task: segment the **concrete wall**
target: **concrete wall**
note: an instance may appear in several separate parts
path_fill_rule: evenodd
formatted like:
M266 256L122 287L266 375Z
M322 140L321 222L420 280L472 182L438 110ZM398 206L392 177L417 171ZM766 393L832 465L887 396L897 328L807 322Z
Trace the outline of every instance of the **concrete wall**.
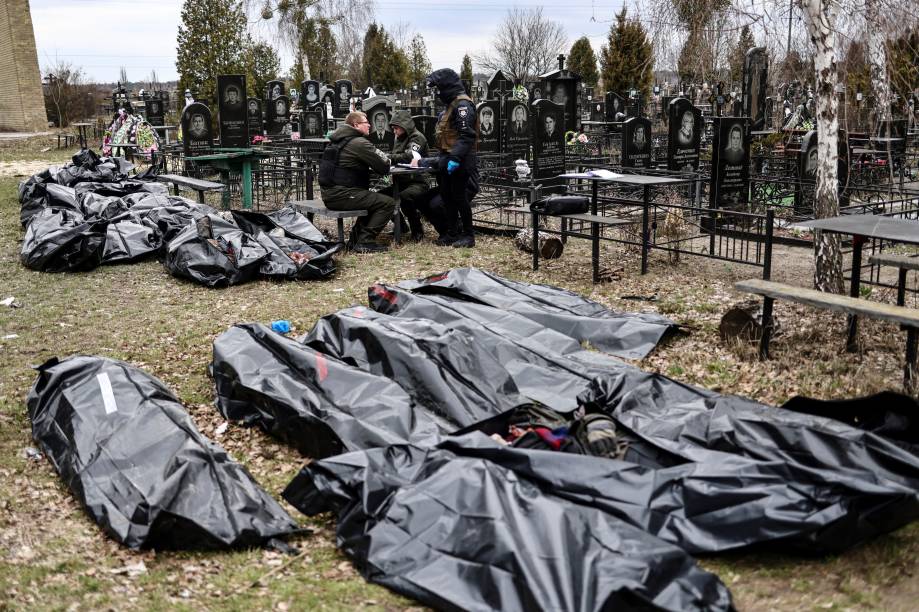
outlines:
M44 106L42 86L35 41L28 0L0 0L0 131L41 131L47 129L47 117Z

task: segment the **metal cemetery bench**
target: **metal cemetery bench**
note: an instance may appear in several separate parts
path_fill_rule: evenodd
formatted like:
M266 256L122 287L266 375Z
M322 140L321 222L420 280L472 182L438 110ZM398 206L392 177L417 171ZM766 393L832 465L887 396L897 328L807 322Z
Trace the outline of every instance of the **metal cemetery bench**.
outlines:
M318 215L337 220L338 243L344 243L344 218L355 218L363 217L368 215L368 211L364 209L341 211L328 210L320 200L303 200L301 201L291 201L286 203L295 210L305 215L310 222L314 220L314 215Z
M563 241L568 237L578 237L589 238L592 243L591 259L593 274L593 282L599 282L599 264L600 226L612 226L629 225L634 222L630 220L594 214L548 214L544 212L532 210L529 206L503 208L504 212L531 213L531 225L533 232L533 257L532 261L533 271L538 270L539 264L539 215L561 219L561 229L560 234ZM591 223L591 232L590 236L569 230L567 226L569 221L579 221ZM548 230L541 231L552 233L556 232Z
M898 268L897 306L905 306L906 278L908 270L919 271L919 257L910 257L901 255L887 254L882 253L869 258L870 263L880 266L888 266ZM919 335L916 328L907 327L906 365L904 372L905 387L908 392L914 392L916 385L915 369Z
M908 330L904 387L911 393L913 378L910 365L915 363L916 353L915 333L919 326L919 310L897 305L869 301L864 299L793 286L782 283L759 279L752 279L736 283L735 288L740 291L763 296L764 302L762 325L763 329L760 346L760 359L767 359L772 327L772 302L776 299L781 299L838 312L846 313L851 316L863 316L898 323Z
M216 182L173 174L166 174L157 176L157 180L173 184L174 195L179 195L179 190L180 186L190 188L198 193L198 202L205 203L204 194L207 191L222 191L226 188L224 184Z

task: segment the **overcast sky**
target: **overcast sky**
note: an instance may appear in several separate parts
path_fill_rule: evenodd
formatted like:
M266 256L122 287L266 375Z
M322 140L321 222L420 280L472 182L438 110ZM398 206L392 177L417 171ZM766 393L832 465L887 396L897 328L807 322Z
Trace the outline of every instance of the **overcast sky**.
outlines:
M31 11L39 59L42 71L58 57L81 67L91 81L112 82L118 80L119 68L124 66L131 81L148 80L153 69L161 82L176 79L175 44L183 0L31 0ZM400 21L409 22L414 30L423 35L433 67L451 67L458 70L464 53L473 54L487 48L498 24L510 6L532 7L543 6L541 2L530 1L506 2L498 0L376 0L376 21L389 28ZM569 45L582 35L588 36L597 53L604 42L614 13L619 10L622 1L571 0L544 6L544 16L562 24L568 34ZM270 41L278 48L282 59L282 72L288 72L293 60L291 53L276 41ZM258 37L267 38L267 29L255 23L253 29Z

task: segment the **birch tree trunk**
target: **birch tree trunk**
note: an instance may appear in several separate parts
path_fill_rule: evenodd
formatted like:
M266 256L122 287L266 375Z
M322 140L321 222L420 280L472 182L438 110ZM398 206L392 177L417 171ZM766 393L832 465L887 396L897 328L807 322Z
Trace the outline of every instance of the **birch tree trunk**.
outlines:
M888 31L886 20L882 15L879 5L879 0L865 0L865 14L868 38L867 57L869 65L871 83L875 96L877 121L885 121L890 119L890 92L889 79L887 73L887 59L885 38Z
M886 20L882 15L879 5L880 0L865 0L865 16L868 36L867 53L872 89L875 95L875 110L872 131L876 131L878 125L891 119L891 99L889 81L887 70L887 59L885 37L888 31ZM887 165L890 183L894 183L892 151L888 142L887 151ZM890 132L885 135L891 137Z
M839 7L837 0L799 0L809 35L814 46L814 54L816 97L816 118L818 137L818 160L816 180L814 210L816 219L839 215L838 172L838 103L835 90L838 80L838 68L835 53L837 45L837 22ZM820 232L814 239L815 257L815 287L820 290L837 293L843 293L842 260L839 235Z

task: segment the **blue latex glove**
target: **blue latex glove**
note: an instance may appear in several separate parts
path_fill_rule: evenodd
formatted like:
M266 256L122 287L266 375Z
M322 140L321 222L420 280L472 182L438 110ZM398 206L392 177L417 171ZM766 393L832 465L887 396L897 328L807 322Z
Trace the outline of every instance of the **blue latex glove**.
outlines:
M289 321L285 320L279 320L271 323L271 327L273 331L283 334L289 333L291 328Z
M447 166L447 172L448 174L452 174L456 169L460 167L460 165L457 161L449 160Z

